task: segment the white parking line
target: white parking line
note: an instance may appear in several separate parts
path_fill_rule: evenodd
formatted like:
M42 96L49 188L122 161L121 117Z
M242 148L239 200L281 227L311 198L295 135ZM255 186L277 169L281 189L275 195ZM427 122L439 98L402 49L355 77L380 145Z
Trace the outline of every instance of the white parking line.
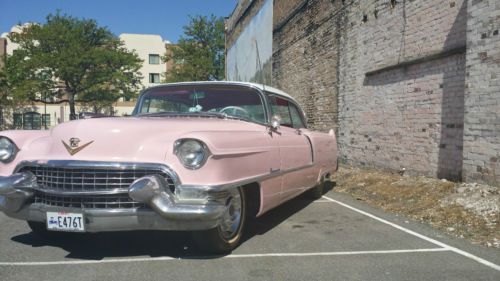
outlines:
M313 203L333 203L333 202L326 200L315 200L317 201L313 201Z
M500 265L498 265L467 252L457 248L428 237L386 220L369 213L356 208L334 199L330 198L326 196L321 196L324 198L332 202L334 202L342 206L364 215L374 219L378 221L391 226L402 231L419 238L441 247L448 250L473 260L489 267L498 271L500 271Z
M296 253L273 253L251 254L233 254L225 256L197 256L191 258L215 258L219 257L224 259L247 258L279 257L306 257L329 256L365 255L384 254L418 253L433 252L438 252L449 251L448 249L442 248L431 248L429 249L409 249L397 250L365 251L328 252ZM115 259L93 260L58 261L36 262L0 262L0 266L36 266L59 265L72 265L95 264L118 263L143 262L154 261L168 261L186 259L190 259L190 257L185 258L163 257L147 257L145 258L131 258Z

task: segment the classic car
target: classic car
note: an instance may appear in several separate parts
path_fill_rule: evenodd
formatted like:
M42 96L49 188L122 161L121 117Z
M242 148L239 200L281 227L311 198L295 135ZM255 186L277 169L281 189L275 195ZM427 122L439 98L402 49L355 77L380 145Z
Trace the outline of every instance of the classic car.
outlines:
M217 253L224 253L232 250L240 243L246 219L260 216L275 207L307 191L314 197L322 196L325 181L337 168L337 150L336 139L333 129L328 133L315 132L307 129L304 113L292 97L281 91L264 85L236 82L190 82L166 84L147 89L140 95L132 116L81 119L60 124L51 130L39 131L16 130L0 132L0 208L7 216L26 221L34 233L47 238L65 232L89 232L143 230L175 230L192 231L194 240L201 250Z

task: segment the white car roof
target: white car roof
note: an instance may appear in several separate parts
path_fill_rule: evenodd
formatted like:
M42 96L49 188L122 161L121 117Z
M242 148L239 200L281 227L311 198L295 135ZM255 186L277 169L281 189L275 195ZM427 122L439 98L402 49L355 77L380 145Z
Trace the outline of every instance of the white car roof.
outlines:
M264 91L264 90L271 93L283 96L292 100L296 103L298 102L293 97L286 93L281 90L262 84L248 82L232 81L193 81L191 82L181 82L162 84L152 87L150 88L155 88L164 86L169 85L169 86L176 85L184 85L203 84L208 85L206 84L213 85L241 85L254 87Z

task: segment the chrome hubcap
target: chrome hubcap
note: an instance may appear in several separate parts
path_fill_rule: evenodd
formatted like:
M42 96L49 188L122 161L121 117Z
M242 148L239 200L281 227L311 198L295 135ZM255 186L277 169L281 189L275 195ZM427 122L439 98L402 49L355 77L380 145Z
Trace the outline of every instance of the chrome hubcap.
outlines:
M226 211L222 217L220 227L222 236L226 239L230 239L234 237L237 233L240 225L241 219L242 206L241 197L239 192L237 188L234 188L230 190L230 195L227 201L226 206Z

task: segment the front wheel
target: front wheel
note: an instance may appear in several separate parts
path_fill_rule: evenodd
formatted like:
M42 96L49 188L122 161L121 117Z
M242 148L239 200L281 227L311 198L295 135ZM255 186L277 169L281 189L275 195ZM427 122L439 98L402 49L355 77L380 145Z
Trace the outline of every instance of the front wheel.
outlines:
M219 254L224 254L230 252L238 246L242 238L246 215L246 199L245 194L241 187L230 189L230 195L227 200L226 205L226 210L222 217L221 217L219 226L210 230L195 232L193 234L194 241L201 250L212 253Z

